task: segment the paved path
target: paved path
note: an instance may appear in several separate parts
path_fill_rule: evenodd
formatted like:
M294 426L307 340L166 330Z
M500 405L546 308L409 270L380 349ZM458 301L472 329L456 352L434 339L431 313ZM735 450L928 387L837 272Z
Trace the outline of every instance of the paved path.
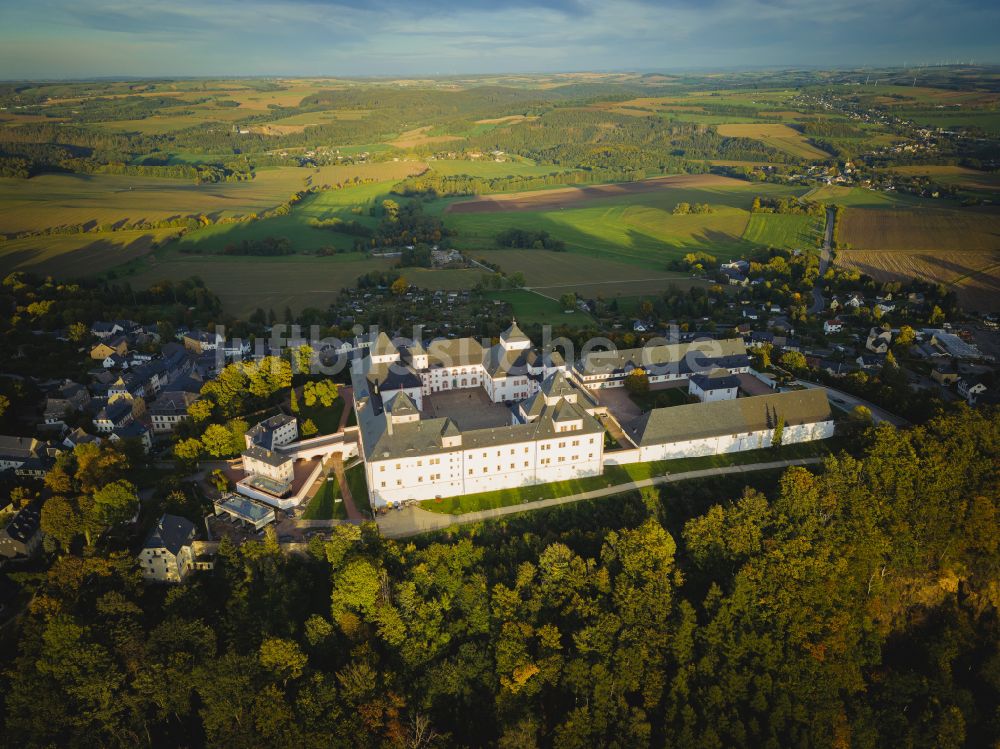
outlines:
M344 402L344 407L341 414L338 432L342 433L353 410L353 389L348 386L341 386L338 391Z
M350 488L345 476L342 458L340 454L336 454L331 457L333 469L339 483L340 489L348 520L352 522L362 522L364 517L357 508L351 493Z
M812 291L814 301L812 306L809 311L812 314L818 314L822 313L825 307L825 301L821 291L824 275L829 265L831 259L832 239L835 213L833 208L828 208L826 215L826 227L824 243L821 252L819 270L819 276L816 283Z
M822 388L826 390L829 398L835 405L840 406L843 410L848 411L859 405L867 407L871 411L875 425L884 422L897 427L903 427L912 425L909 421L861 398L823 384L806 381L799 379L798 383L807 388Z
M504 516L618 494L646 487L712 476L743 473L821 463L823 458L790 459L761 463L710 468L644 479L562 497L551 498L528 503L455 515L431 512L416 506L410 506L400 510L391 510L376 518L381 534L390 538L403 538L433 531L441 530L453 525L472 523L499 518Z

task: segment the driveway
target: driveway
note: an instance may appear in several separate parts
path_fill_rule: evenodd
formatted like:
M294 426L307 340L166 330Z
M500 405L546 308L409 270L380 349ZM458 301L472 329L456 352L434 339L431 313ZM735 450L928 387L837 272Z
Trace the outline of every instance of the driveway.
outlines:
M875 425L885 422L897 427L903 427L912 425L909 421L867 401L842 391L823 385L798 379L797 383L807 388L821 388L826 390L831 403L845 411L849 411L858 406L865 406L871 411Z
M825 307L825 301L821 291L822 280L831 260L832 237L834 222L834 209L827 209L826 220L826 228L824 242L821 250L819 270L819 275L817 282L812 291L813 297L813 304L809 311L812 314L821 314Z

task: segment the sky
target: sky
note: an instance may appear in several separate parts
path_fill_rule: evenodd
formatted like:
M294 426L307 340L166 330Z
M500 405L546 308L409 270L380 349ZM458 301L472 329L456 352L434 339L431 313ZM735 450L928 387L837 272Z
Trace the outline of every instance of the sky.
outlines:
M659 70L710 70L769 67L854 67L870 65L932 64L944 61L1000 62L1000 4L994 0L693 0L282 0L0 0L0 79L183 76L401 76L570 71Z

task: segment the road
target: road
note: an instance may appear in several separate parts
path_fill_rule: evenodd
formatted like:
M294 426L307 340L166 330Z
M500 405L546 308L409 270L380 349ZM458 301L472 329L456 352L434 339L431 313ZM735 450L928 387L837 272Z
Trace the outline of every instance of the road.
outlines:
M831 258L832 240L835 210L828 207L826 215L826 226L824 242L821 250L819 272L819 276L817 282L812 291L813 297L813 304L809 311L812 314L820 314L825 308L825 301L821 289L823 278L829 266Z
M404 538L428 532L442 530L450 526L496 519L504 516L557 506L584 500L609 496L647 487L700 478L722 475L743 473L821 463L823 458L788 459L771 462L729 466L697 470L629 482L578 494L535 501L530 503L490 509L458 515L431 512L414 505L398 510L391 510L376 518L381 534L390 538Z
M807 388L820 388L825 389L831 402L845 411L849 411L858 405L867 407L871 411L875 425L885 422L897 427L903 427L912 425L909 421L886 410L872 403L853 395L819 383L815 383L799 379L798 383Z

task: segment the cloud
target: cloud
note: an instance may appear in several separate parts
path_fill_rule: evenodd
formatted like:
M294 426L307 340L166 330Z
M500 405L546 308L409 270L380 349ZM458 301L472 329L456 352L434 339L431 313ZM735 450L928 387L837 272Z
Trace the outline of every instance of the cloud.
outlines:
M862 0L509 0L427 0L290 0L286 2L219 0L39 0L21 4L0 0L0 69L8 77L118 75L251 75L286 74L379 75L602 69L664 69L804 65L826 66L888 63L972 56L984 61L998 57L992 31L1000 25L1000 8L985 0L957 0L946 9L917 0L887 0L875 5Z

